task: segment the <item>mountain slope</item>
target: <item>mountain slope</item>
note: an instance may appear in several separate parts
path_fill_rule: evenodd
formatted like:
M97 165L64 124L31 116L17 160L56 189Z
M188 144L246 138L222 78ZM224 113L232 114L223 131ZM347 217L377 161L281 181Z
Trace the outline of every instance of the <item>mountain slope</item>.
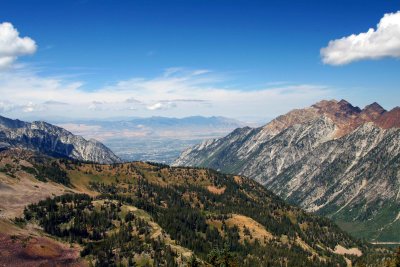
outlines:
M72 244L75 251L73 262L85 261L104 266L135 261L139 265L181 266L196 261L199 266L215 265L223 258L230 262L229 266L330 266L347 266L346 262L358 263L365 260L364 256L378 252L365 243L355 240L328 220L305 212L287 204L254 181L240 176L225 175L208 169L180 168L140 162L108 165L88 164L66 160L57 160L29 152L11 149L0 153L0 192L21 187L21 183L33 189L37 186L51 193L50 189L57 185L60 190L54 194L59 196L32 204L39 199L18 198L20 204L25 201L26 208L9 204L1 206L0 216L4 218L13 218L10 210L18 211L14 215L24 214L22 218L13 220L22 228L18 231L7 225L14 233L17 246L30 232L40 244L42 235L37 226L50 235ZM25 260L10 252L5 244L1 242L0 250L11 254L15 261ZM62 184L54 183L56 179L49 173L58 173L57 177L64 177ZM76 257L76 250L80 251L81 258ZM11 223L3 218L0 223ZM28 240L28 248L34 245ZM380 261L384 254L379 254ZM0 237L4 234L0 229ZM59 247L67 247L61 243Z
M11 147L17 147L35 150L48 155L59 157L63 157L86 161L91 161L101 163L114 163L120 161L118 157L109 149L101 143L94 140L90 140L88 141L67 131L62 128L43 122L36 122L30 123L17 120L13 120L0 116L0 149L5 149Z
M224 172L242 174L257 180L275 193L295 204L314 212L334 218L341 225L357 236L375 240L400 242L400 199L398 194L400 186L400 175L398 171L400 130L397 126L397 109L387 112L375 102L362 110L343 100L341 101L323 101L303 110L295 110L279 117L263 127L254 129L248 128L237 129L229 135L220 139L206 141L184 152L174 165L211 167Z
M292 203L298 203L309 210L335 219L340 225L349 230L355 235L373 240L388 241L399 241L400 233L399 173L400 161L400 129L384 130L370 123L359 127L356 131L342 138L328 142L320 146L278 175L271 182L267 182L266 186L275 192L280 192L281 195Z

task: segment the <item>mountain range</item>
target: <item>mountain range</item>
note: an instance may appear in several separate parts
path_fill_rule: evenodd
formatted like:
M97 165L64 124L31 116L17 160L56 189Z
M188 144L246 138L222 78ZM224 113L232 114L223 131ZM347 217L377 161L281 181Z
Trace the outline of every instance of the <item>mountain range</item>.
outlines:
M174 166L197 166L213 168L228 173L240 174L252 178L264 185L270 190L293 204L299 205L308 211L332 218L344 229L359 237L374 241L400 242L400 107L387 111L376 103L367 106L363 109L354 106L344 100L338 101L334 100L328 101L324 100L307 108L294 110L273 120L264 126L257 128L246 127L237 129L225 137L205 141L183 152L179 158L174 162Z
M84 161L88 161L100 163L115 163L121 160L108 148L101 143L93 139L87 140L80 136L77 136L64 129L42 121L38 121L30 123L18 120L14 120L0 116L0 149L17 148L31 149L51 156L69 158Z
M264 185L242 175L226 174L207 168L173 167L158 163L133 162L123 163L106 147L96 141L88 141L61 128L44 122L29 123L1 117L0 184L0 256L0 265L10 266L231 266L389 266L397 261L390 250L372 245L350 235L328 219L286 202L265 187L269 187L293 202L284 185L294 180L290 175L299 173L298 169L306 165L300 161L308 159L309 170L319 168L320 154L329 148L319 146L329 142L343 142L330 147L333 161L340 159L336 169L332 167L317 179L310 175L315 185L292 186L295 197L307 199L322 191L319 187L334 184L337 170L354 155L343 151L352 151L366 159L356 163L374 174L380 170L382 177L379 184L372 177L362 181L361 190L337 211L345 223L349 212L364 216L380 214L381 221L371 220L376 225L399 210L391 194L381 190L393 190L386 184L394 183L392 164L397 164L396 160L389 159L387 167L375 168L375 162L396 153L397 127L377 126L372 122L346 127L347 134L322 113L318 116L308 110L301 116L302 111L294 111L294 117L283 116L273 125L267 151L275 150L273 154L286 153L294 162L290 167L274 165L268 171L284 182L276 183L267 179L262 180ZM352 136L361 129L372 133L368 139L374 144L384 140L391 143L376 150L375 157L365 158L367 142L356 143L360 136ZM397 219L380 232L397 235ZM369 208L370 214L354 206L361 201ZM363 113L374 114L373 110L379 110L376 104ZM315 157L301 155L302 148L309 153L315 153ZM374 182L375 193L364 191ZM327 102L322 104L344 106L343 102ZM234 131L243 133L253 130L247 127ZM346 191L346 181L337 182L336 186L344 185L342 191ZM345 149L344 143L353 143L355 148ZM357 173L350 177L356 182L359 178ZM369 207L371 203L379 206L379 210ZM379 113L376 118L386 115L384 111ZM364 154L356 150L362 145ZM358 216L353 225L360 225ZM324 180L330 174L331 182ZM353 107L359 114L364 112ZM388 119L390 125L396 120ZM385 151L390 146L393 150Z

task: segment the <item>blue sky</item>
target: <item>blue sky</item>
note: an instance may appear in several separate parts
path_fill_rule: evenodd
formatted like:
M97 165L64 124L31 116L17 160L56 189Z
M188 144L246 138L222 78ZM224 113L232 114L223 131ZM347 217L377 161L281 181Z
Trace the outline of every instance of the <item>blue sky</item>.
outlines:
M19 37L29 37L36 43L35 52L22 53L5 69L0 72L0 91L10 94L25 84L30 98L12 97L3 100L2 114L21 118L33 116L45 119L50 114L78 117L143 116L161 115L182 117L188 115L222 115L244 119L253 118L270 118L293 108L309 105L321 98L345 98L360 107L376 100L388 109L400 104L400 62L397 56L380 56L379 51L374 59L362 58L340 65L323 62L320 52L330 41L365 32L370 28L375 28L384 15L397 12L400 8L400 1L391 0L363 1L342 0L328 1L199 1L84 1L9 1L1 0L0 23L9 22L19 33ZM68 90L79 92L64 101L62 97ZM257 97L256 92L260 92L259 102L250 107ZM73 97L79 97L79 103L74 103ZM227 100L216 101L212 98L222 98ZM345 49L344 54L352 52ZM41 87L47 88L40 92Z

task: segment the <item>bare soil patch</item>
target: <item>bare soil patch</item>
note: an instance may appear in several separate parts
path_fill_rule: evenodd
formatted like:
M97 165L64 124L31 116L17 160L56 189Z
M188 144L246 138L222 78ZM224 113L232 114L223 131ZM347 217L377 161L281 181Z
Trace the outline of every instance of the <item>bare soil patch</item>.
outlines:
M86 263L79 259L79 250L76 248L71 248L67 245L45 237L32 237L28 235L9 235L0 233L0 266L64 266L86 266Z

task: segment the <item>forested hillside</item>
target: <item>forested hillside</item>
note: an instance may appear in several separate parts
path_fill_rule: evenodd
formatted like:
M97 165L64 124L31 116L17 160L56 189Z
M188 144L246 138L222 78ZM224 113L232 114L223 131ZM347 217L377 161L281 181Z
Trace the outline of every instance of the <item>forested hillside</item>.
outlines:
M179 168L142 162L108 165L91 164L67 160L57 160L35 154L25 153L13 154L9 152L1 156L1 165L8 164L1 177L17 182L23 175L37 180L39 186L59 184L59 179L52 181L47 173L58 173L57 177L65 177L61 181L65 190L60 196L48 198L32 204L26 199L27 206L13 221L26 231L36 225L42 228L44 232L65 242L77 245L83 261L96 266L134 266L206 266L347 266L351 261L355 264L367 263L382 264L391 257L389 251L376 250L366 243L357 240L341 230L331 221L305 212L284 202L255 181L240 176L226 175L211 170L198 168Z

